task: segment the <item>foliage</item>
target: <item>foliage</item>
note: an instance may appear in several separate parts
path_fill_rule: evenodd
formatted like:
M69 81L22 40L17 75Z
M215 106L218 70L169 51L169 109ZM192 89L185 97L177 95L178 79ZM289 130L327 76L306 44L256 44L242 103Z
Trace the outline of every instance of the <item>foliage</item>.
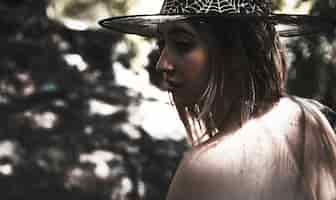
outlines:
M144 98L130 89L116 85L114 81L116 76L111 66L117 62L126 67L133 53L125 53L120 56L116 55L115 46L122 38L120 34L100 31L73 31L59 23L49 19L46 14L47 1L19 0L0 1L0 10L3 15L0 19L1 26L0 39L2 43L0 47L0 155L0 177L1 199L92 199L99 200L116 199L164 199L169 181L185 148L185 141L161 140L154 139L140 127L128 120L133 108ZM92 111L92 102L103 104L113 111L103 114ZM86 66L69 62L69 56L74 60L81 60Z
M334 81L336 77L336 62L335 58L336 54L336 40L335 30L327 33L322 33L318 35L309 35L305 37L300 37L288 44L293 53L293 60L291 64L291 68L289 74L288 89L290 93L319 100L323 103L335 109L336 109L336 89ZM335 9L335 1L324 0L314 1L311 13L315 15L322 15L334 17Z
M123 15L129 10L131 5L136 1L132 0L49 0L49 4L51 7L51 9L54 9L58 18L66 17L70 18L84 20L82 19L93 20L97 20L97 16L102 17L99 16L102 12L109 16Z
M279 10L284 7L284 6L286 2L286 0L272 0L273 10Z

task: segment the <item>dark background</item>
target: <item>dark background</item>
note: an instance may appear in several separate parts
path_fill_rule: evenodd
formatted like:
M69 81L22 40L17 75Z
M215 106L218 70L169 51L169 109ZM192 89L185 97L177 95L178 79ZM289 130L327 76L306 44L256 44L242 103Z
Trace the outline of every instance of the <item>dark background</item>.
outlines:
M120 62L128 69L130 65L129 61L134 55L133 50L113 59L116 43L123 39L122 35L108 31L96 30L75 31L69 29L61 23L47 17L46 12L49 0L0 0L0 170L0 198L4 200L11 199L51 199L82 199L109 200L143 199L150 200L164 199L170 180L183 153L187 147L185 140L159 139L153 138L141 127L129 122L130 106L137 106L143 98L140 94L130 93L128 88L115 84L116 75L111 67L114 62ZM336 110L336 89L334 81L336 77L336 47L335 32L320 37L314 36L297 38L289 42L288 47L291 51L291 57L288 87L288 92L299 96L313 98ZM92 98L122 109L110 115L91 114L88 103ZM336 0L319 0L314 3L311 13L334 16ZM70 65L62 58L66 54L79 54L88 65L87 70L81 71ZM99 163L109 169L107 175L101 177L95 172ZM40 118L53 118L51 125L40 124ZM148 67L150 72L156 56L155 52L150 55L151 61ZM96 161L87 157L99 155L104 161ZM131 137L127 130L135 132L139 137ZM154 83L159 79L151 72ZM282 1L277 0L276 5L281 8Z

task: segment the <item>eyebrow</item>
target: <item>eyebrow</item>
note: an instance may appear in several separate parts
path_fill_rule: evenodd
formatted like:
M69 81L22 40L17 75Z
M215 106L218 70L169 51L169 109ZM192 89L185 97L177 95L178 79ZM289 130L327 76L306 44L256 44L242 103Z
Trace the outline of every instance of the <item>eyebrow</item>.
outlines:
M181 35L179 34L186 35L190 35L192 37L195 35L191 32L181 27L174 27L170 29L170 31L169 29L167 33L170 35Z

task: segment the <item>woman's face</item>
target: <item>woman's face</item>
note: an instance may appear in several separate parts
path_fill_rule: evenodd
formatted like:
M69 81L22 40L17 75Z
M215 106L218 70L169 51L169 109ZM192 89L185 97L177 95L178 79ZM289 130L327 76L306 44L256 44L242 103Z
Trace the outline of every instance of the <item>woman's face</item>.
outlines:
M163 87L173 93L174 101L180 105L189 105L197 103L207 85L209 75L208 56L205 43L200 34L189 24L185 22L174 22L160 25L159 30L163 36L159 40L160 56L157 65L157 70L163 74Z

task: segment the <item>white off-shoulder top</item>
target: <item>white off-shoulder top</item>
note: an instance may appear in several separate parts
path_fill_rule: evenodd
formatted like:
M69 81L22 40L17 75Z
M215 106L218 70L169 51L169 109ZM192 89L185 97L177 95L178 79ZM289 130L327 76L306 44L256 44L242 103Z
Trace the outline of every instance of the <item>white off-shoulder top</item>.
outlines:
M300 185L300 167L297 161L300 154L300 138L302 110L299 105L290 98L284 97L267 113L260 117L249 121L238 130L231 133L224 133L214 137L207 142L192 148L183 158L173 179L167 196L167 200L295 200L306 199L307 195ZM321 178L326 181L321 185L324 199L330 200L336 197L335 185L333 185L329 175L321 172ZM314 121L306 120L307 124L306 128L307 140L313 144L315 142L313 137L309 137L309 132L314 132ZM322 122L330 126L322 116Z

